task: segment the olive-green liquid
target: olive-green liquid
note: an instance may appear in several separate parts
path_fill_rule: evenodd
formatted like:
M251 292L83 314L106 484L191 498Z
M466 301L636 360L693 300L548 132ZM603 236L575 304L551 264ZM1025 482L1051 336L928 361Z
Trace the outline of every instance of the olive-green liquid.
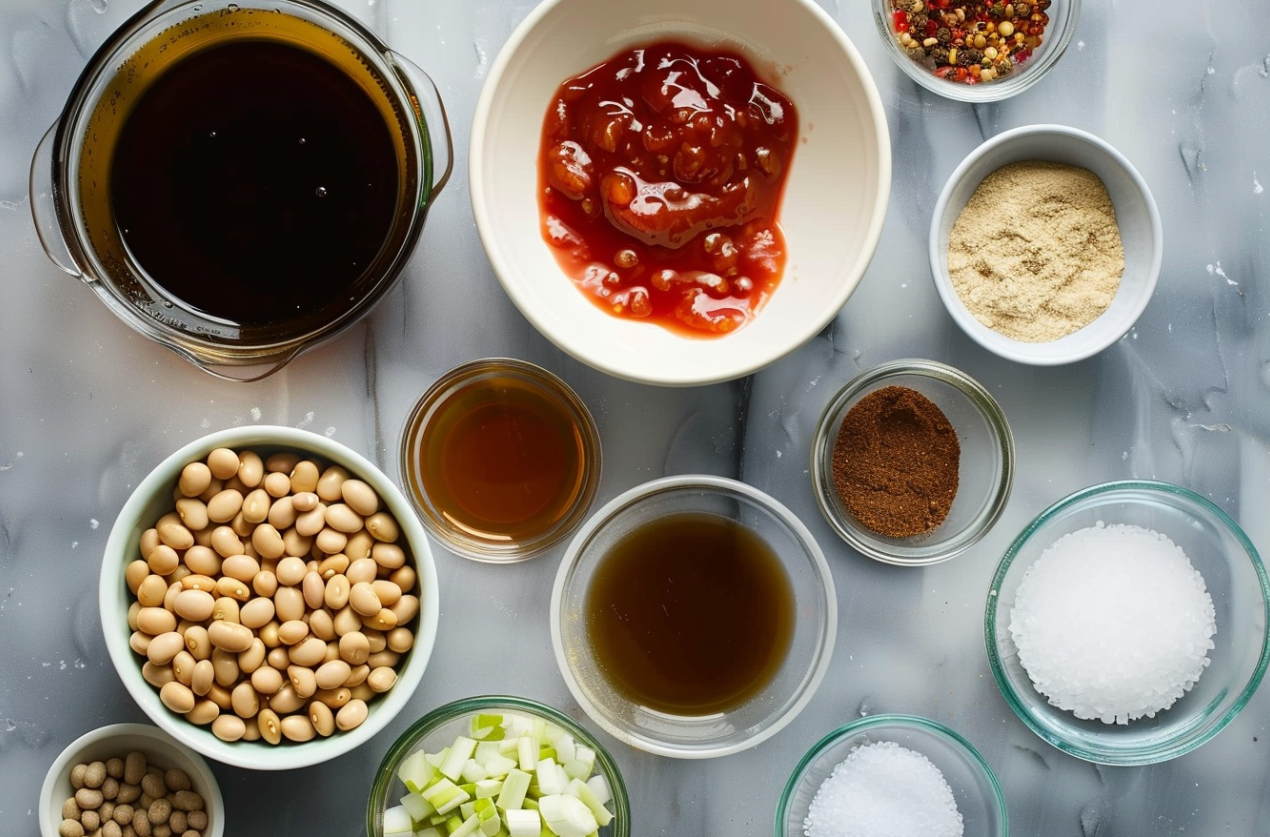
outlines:
M779 669L793 638L794 600L791 583L777 555L761 537L733 520L704 513L681 513L651 521L620 539L601 560L587 592L586 613L588 632L600 667L614 688L642 706L669 714L700 715L729 711L764 690Z
M359 292L356 283L389 237L398 197L398 154L386 119L367 92L346 71L311 51L270 38L221 42L193 53L165 70L139 98L121 130L112 161L110 199L115 222L133 258L166 293L210 317L246 325L262 325L302 317L328 306L348 307Z

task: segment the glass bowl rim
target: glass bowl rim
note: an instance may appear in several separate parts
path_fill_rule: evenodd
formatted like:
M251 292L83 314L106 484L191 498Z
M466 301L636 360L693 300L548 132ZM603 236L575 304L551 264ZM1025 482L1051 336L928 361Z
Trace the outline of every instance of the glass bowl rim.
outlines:
M740 480L704 474L688 474L654 479L635 486L615 497L591 515L575 533L562 557L553 583L550 604L550 635L556 663L570 693L589 717L609 734L628 745L652 754L683 759L700 759L720 757L749 749L770 738L794 720L811 700L824 679L833 656L837 632L838 602L831 569L822 549L806 525L787 507L773 496ZM561 611L566 584L570 579L584 549L598 532L625 511L644 500L684 491L700 491L738 496L762 509L783 524L801 545L822 589L820 601L824 606L824 632L817 637L819 646L814 654L811 672L796 700L764 729L748 738L730 743L688 747L668 743L636 733L614 721L588 698L575 677L563 639Z
M1027 524L1006 550L992 577L985 608L984 637L990 668L999 691L1017 717L1037 736L1064 753L1091 763L1112 766L1139 766L1167 761L1195 750L1221 732L1240 712L1252 698L1270 665L1270 578L1255 546L1235 520L1211 500L1185 487L1160 480L1125 479L1099 483L1076 491L1051 504ZM1046 525L1070 509L1084 502L1130 492L1137 492L1168 497L1181 501L1182 505L1195 507L1208 515L1239 543L1259 579L1264 623L1261 652L1254 671L1231 706L1204 728L1180 741L1169 741L1136 751L1111 752L1085 747L1063 739L1040 725L1023 704L1006 674L996 645L998 590L1024 545Z
M537 557L566 538L581 525L594 502L601 480L603 465L602 443L598 427L588 406L571 386L559 376L544 367L518 358L492 356L464 362L443 372L416 400L403 423L398 449L398 464L403 491L426 530L446 548L469 560L494 564L511 564ZM456 385L486 377L497 372L531 385L550 400L560 404L577 419L582 446L582 480L578 494L564 516L546 531L532 538L501 544L467 535L454 527L446 526L434 512L418 479L413 454L417 448L415 437L424 431L432 409L450 398Z
M938 78L900 50L890 24L891 0L871 0L874 21L887 51L903 74L924 88L949 100L974 104L990 103L1003 101L1029 89L1042 80L1066 52L1080 18L1081 0L1063 0L1063 17L1058 21L1053 15L1047 27L1062 23L1056 40L1048 41L1049 48L1029 66L1011 73L1011 77L997 81L970 85Z
M837 535L850 546L869 557L884 563L904 567L926 566L946 561L966 551L985 536L1002 515L1011 495L1015 472L1016 452L1012 430L1000 404L982 384L964 372L948 364L928 359L902 358L877 365L860 373L843 385L833 396L822 411L813 434L810 455L810 477L816 502L823 516ZM928 378L948 385L966 397L988 424L1001 456L1001 466L987 514L940 549L907 546L895 539L896 543L887 549L875 545L856 532L858 524L840 513L832 497L828 496L828 461L833 451L828 442L841 419L838 415L849 401L891 378L903 375Z
M792 772L783 789L775 812L774 825L775 837L791 837L783 827L794 794L805 779L807 770L815 759L850 736L875 728L891 726L928 733L954 745L954 749L966 756L966 762L986 777L992 789L996 810L1000 817L1003 835L1008 834L1008 812L1003 791L995 773L977 749L958 732L933 719L909 714L884 713L863 717L843 724L825 735L806 751Z
M449 722L494 708L501 707L538 716L560 726L595 751L597 763L610 786L614 804L614 825L611 837L630 837L630 807L629 796L621 770L607 748L579 722L553 707L533 699L503 694L485 694L453 700L431 710L415 721L394 739L379 764L368 796L365 826L367 835L382 834L382 816L390 788L397 777L392 765L418 745L433 730Z

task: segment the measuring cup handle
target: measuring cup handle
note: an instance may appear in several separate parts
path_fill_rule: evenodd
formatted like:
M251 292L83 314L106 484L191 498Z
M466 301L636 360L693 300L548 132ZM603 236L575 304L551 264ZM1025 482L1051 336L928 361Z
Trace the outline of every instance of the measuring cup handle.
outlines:
M57 267L71 276L89 281L77 267L64 238L58 218L53 178L55 136L59 124L55 122L45 134L38 145L31 166L29 180L29 196L33 218L40 243L46 254Z
M398 53L388 50L387 57L396 70L404 76L414 94L415 102L428 133L434 163L433 168L434 181L431 188L432 195L440 193L452 174L454 160L452 136L446 112L438 89L428 74L407 58Z

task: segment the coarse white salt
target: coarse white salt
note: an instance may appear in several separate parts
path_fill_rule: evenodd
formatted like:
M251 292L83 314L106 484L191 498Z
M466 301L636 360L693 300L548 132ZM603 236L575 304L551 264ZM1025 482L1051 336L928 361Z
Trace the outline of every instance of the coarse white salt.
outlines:
M1208 663L1216 627L1214 606L1201 574L1193 567L1184 551L1165 535L1134 525L1100 523L1065 535L1050 545L1024 575L1011 610L1009 628L1022 664L1036 689L1054 706L1073 713L1077 718L1122 724L1163 711L1194 686Z
M817 790L804 821L804 837L962 837L963 821L951 789L941 771L925 756L891 741L879 741L855 747L845 760L838 764Z

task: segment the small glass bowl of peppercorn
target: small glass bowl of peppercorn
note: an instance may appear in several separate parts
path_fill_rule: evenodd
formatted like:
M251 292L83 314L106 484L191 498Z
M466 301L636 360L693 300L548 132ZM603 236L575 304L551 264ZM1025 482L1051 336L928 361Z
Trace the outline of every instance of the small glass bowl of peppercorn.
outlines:
M901 359L867 370L846 384L828 403L816 428L811 451L811 477L818 505L835 532L852 547L875 560L901 566L922 566L945 561L963 552L985 535L1003 511L1013 485L1015 451L1012 433L1000 405L980 383L953 367L931 360Z
M1063 54L1075 29L1081 0L873 0L874 18L884 42L900 69L918 84L947 98L970 102L1000 101L1029 88L1042 79Z

